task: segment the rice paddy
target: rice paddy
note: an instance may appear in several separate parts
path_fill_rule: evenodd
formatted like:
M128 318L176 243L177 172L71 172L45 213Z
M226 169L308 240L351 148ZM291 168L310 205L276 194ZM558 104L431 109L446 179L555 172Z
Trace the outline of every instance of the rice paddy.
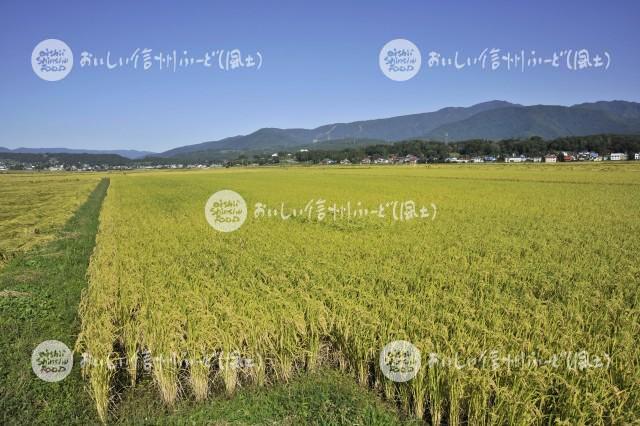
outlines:
M0 269L9 260L19 254L53 239L55 234L87 198L92 189L98 184L99 177L95 175L61 174L52 174L42 173L36 174L13 173L9 174L0 174Z
M84 368L100 418L106 422L116 405L123 375L131 388L148 373L161 399L170 407L180 399L205 400L213 394L233 395L239 387L282 383L325 365L337 369L417 418L433 424L622 424L640 420L640 307L638 303L640 280L640 165L587 165L521 165L242 169L114 175L101 211L99 232L89 268L89 285L80 305L82 328L75 349L86 356ZM410 201L428 208L428 219L395 220L388 215L320 219L317 214L255 214L257 202L281 212L316 204L319 200L373 210L386 203ZM247 221L235 232L219 233L206 222L203 209L210 195L224 188L238 192L250 206ZM409 340L422 352L422 366L415 378L403 384L390 381L379 371L379 350L394 340Z

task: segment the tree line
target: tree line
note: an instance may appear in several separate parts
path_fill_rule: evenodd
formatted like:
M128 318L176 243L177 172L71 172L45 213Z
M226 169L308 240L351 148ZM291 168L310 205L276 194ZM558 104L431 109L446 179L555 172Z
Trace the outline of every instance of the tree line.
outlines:
M318 163L326 159L337 161L347 159L353 162L361 160L366 157L381 157L414 155L425 161L444 161L445 158L455 156L490 156L501 157L514 155L539 156L564 152L578 152L589 151L604 155L614 152L626 153L631 156L635 153L640 152L640 135L623 135L606 134L602 135L578 136L563 137L551 140L545 140L539 137L533 137L526 139L509 139L497 141L483 140L477 139L450 143L422 140L410 140L398 142L391 144L378 144L364 147L350 148L338 150L314 150L292 153L297 161Z

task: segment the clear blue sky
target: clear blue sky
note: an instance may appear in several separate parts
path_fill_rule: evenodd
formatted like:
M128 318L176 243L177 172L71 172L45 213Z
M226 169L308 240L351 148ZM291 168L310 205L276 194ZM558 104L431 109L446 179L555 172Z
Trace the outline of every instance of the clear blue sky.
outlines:
M466 106L495 98L525 104L573 104L587 101L621 99L640 102L639 1L571 1L460 1L423 0L407 1L236 1L232 2L126 1L3 1L0 5L0 118L0 146L165 150L173 147L247 133L262 127L312 127L333 122L342 122L430 111L447 106ZM474 69L461 71L424 69L414 78L402 83L387 79L378 68L378 52L388 40L405 37L419 46L424 60L430 50L477 55L484 48L498 47L507 50L534 49L544 54L567 48L587 48L593 51L610 51L613 60L610 70L577 72L537 68L523 73ZM170 73L154 70L143 72L129 68L112 70L79 68L80 51L126 56L139 47L165 51L176 49L200 54L209 50L238 48L248 51L260 51L264 58L263 69L224 72L200 67ZM74 70L61 82L45 82L31 71L30 54L39 41L50 38L62 39L74 50Z

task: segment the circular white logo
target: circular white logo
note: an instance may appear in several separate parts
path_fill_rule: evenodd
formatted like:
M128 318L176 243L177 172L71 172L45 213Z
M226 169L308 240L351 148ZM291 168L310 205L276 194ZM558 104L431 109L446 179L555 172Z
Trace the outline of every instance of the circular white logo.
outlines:
M242 196L235 192L230 190L222 190L213 194L208 200L205 206L205 216L208 223L215 229L222 232L231 232L239 229L246 219L247 215L247 206L245 201Z
M49 340L41 343L36 347L32 353L31 362L34 373L41 379L48 382L57 382L62 380L70 374L73 366L73 352L63 343L56 340Z
M417 46L409 40L403 39L394 39L386 44L381 50L379 56L379 66L383 73L390 79L396 81L405 81L414 77L419 71L421 67L421 54Z
M398 340L390 343L385 346L380 353L379 363L384 376L395 382L405 382L414 378L420 369L421 363L421 352L412 343L402 340Z
M35 74L42 79L48 81L57 81L66 77L70 72L73 67L73 53L69 46L61 40L53 39L47 39L39 43L34 49L32 53L31 60L32 67Z

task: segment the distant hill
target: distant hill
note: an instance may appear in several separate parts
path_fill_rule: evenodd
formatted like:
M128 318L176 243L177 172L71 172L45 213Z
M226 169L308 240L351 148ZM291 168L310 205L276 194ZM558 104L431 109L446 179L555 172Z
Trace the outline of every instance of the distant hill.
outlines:
M457 141L473 139L481 139L498 140L512 138L527 138L533 136L538 136L544 139L552 139L560 137L610 133L621 134L639 133L640 129L640 116L634 116L634 108L625 109L618 113L616 108L606 104L588 104L590 105L568 107L543 105L515 108L511 107L479 113L467 119L441 126L425 135L426 139Z
M72 153L27 153L15 152L10 150L4 151L0 150L0 161L4 162L8 160L11 162L30 163L34 165L52 165L61 164L82 166L83 164L96 165L103 165L118 166L131 164L133 160L124 157L116 154Z
M325 141L355 139L373 139L391 142L406 139L421 137L441 125L462 120L480 112L494 109L515 106L506 101L491 101L468 107L449 107L433 112L370 120L347 123L337 123L321 126L314 129L290 129L264 128L245 136L236 136L214 141L180 147L158 154L164 157L177 157L191 152L204 151L222 151L226 150L239 151L249 151L276 148L287 148L307 146Z
M24 148L22 147L11 150L0 146L0 152L8 152L28 154L83 154L116 155L131 159L140 159L154 154L154 152L133 150L102 150L80 149L58 148Z
M118 155L132 160L147 159L151 161L183 161L187 162L214 161L236 158L241 155L247 156L271 154L278 151L313 150L334 150L384 144L413 139L453 142L476 139L498 140L524 138L535 136L548 140L562 137L601 134L640 134L640 103L623 101L603 101L566 106L543 105L525 106L504 101L495 100L466 107L448 107L432 112L345 123L332 123L312 129L296 128L287 129L273 128L262 128L250 134L228 137L223 139L178 147L158 154L145 151L129 150L92 150L60 148L19 148L12 150L0 146L0 152L8 153L55 154L77 154Z
M612 133L619 134L640 133L640 104L626 101L605 101L575 105L570 107L547 105L524 106L503 101L491 101L467 107L450 107L431 112L347 123L332 123L312 129L295 129L262 128L248 135L231 137L220 140L179 147L157 155L161 157L217 158L239 154L304 148L318 150L352 146L360 146L413 139L425 139L450 142L474 139L496 140L537 136L547 139L569 136Z
M593 103L585 103L576 105L573 107L602 111L625 120L640 120L640 103L621 101L600 101Z
M394 142L380 139L358 138L347 138L343 139L340 139L321 141L302 146L301 149L326 150L338 150L352 148L357 148L375 145L391 144Z

